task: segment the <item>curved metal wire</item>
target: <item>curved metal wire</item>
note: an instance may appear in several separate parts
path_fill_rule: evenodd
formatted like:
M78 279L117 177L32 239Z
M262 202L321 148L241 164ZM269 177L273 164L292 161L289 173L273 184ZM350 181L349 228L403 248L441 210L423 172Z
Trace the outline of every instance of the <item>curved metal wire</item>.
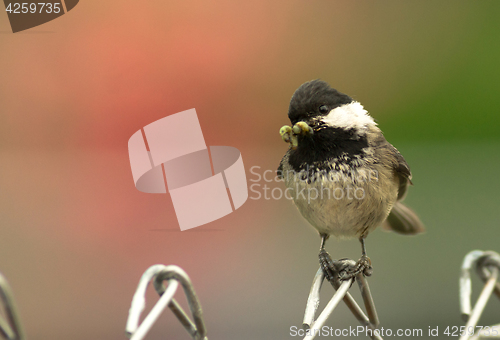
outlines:
M459 338L462 340L488 338L500 339L500 326L492 326L488 329L482 329L478 332L475 332L478 321L491 295L494 293L500 298L500 282L498 281L500 269L500 255L492 251L483 251L475 250L466 255L463 262L460 280L460 304L462 317L467 323L465 327L465 334ZM478 276L486 283L473 309L471 307L471 296L472 290L470 272L474 265ZM494 329L496 333L492 331L492 327L499 327Z
M313 340L319 333L319 331L342 299L359 322L368 330L368 334L371 339L383 340L376 330L379 324L379 321L374 302L366 279L362 273L357 274L356 277L368 316L362 310L348 291L354 279L352 278L342 282L333 282L332 285L336 291L332 298L315 321L314 318L320 302L320 292L325 276L321 267L319 268L313 280L304 315L303 324L304 329L307 331L304 340ZM352 266L356 261L347 259L338 261L349 262Z
M193 339L198 340L206 340L206 330L204 322L202 309L192 284L187 274L179 267L171 265L166 267L165 270L157 274L156 278L153 283L158 294L162 295L166 291L162 281L166 280L170 281L175 280L179 282L182 286L186 295L189 307L191 311L194 321L194 325L177 302L173 299L169 307L190 334Z
M168 306L194 340L207 340L205 324L204 325L202 309L191 282L187 274L180 267L173 265L154 265L147 269L140 279L139 284L133 297L128 319L127 318L126 332L131 340L142 340L146 335L164 309ZM139 326L139 319L141 314L145 307L145 295L147 287L152 280L157 293L161 296L159 300ZM180 282L187 297L189 307L194 319L194 323L191 321L182 308L173 297ZM169 284L165 287L163 283L166 279Z
M25 338L24 334L18 314L17 309L12 292L10 286L4 276L0 272L0 297L6 313L7 320L3 319L0 315L0 333L5 339L12 340L24 340Z

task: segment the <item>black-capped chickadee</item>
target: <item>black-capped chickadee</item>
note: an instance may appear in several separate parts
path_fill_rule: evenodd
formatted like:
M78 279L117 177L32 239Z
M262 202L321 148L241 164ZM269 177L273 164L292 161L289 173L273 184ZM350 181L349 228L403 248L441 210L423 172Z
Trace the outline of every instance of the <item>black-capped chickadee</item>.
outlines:
M331 259L324 249L324 244L330 235L341 238L358 238L362 246L362 255L356 265L345 270L341 278L346 279L362 272L366 275L371 275L371 261L366 255L364 240L370 232L383 223L385 228L407 235L416 234L424 231L424 227L415 213L409 208L401 203L411 182L410 168L399 151L387 141L373 119L360 103L330 87L325 81L314 80L303 84L293 93L288 113L292 126L284 126L280 131L282 138L291 145L280 163L278 171L302 216L318 231L321 237L320 261L328 279L332 280L325 267L326 262L331 264Z

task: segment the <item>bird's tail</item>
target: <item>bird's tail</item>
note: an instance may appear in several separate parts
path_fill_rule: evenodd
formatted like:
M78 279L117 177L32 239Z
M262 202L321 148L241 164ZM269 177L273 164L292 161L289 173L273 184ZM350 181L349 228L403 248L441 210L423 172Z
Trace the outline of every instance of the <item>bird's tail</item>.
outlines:
M401 234L409 235L413 235L424 232L425 229L422 223L414 211L400 202L396 202L391 211L389 215L383 225L383 228L387 230L391 230Z

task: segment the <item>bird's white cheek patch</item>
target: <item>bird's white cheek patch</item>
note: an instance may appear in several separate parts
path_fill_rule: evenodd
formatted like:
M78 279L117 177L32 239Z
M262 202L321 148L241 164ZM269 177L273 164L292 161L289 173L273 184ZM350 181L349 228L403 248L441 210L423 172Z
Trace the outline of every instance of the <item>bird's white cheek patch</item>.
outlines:
M365 129L370 126L375 126L376 124L371 116L369 116L367 112L360 103L356 102L351 102L353 103L346 104L340 107L334 109L329 112L329 114L322 119L324 123L328 124L329 126L347 129L351 129L354 128L360 130Z

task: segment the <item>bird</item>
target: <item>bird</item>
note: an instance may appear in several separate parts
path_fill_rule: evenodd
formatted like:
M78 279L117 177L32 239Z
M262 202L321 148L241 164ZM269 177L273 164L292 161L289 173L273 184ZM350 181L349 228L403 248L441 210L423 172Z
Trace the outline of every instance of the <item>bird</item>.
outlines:
M385 229L408 235L414 235L425 231L423 224L414 211L402 203L412 182L412 174L409 166L399 151L386 140L382 132L375 121L359 102L333 88L324 80L316 79L300 85L291 98L288 111L291 126L285 125L280 130L281 138L290 145L278 166L277 175L285 184L293 201L303 217L317 230L321 238L319 258L326 277L330 282L338 278L333 276L337 273L343 281L361 273L368 277L372 272L371 260L366 253L365 240L369 233L382 224ZM339 274L339 270L325 249L325 242L331 236L341 239L358 238L361 244L361 257L355 264L345 265Z

